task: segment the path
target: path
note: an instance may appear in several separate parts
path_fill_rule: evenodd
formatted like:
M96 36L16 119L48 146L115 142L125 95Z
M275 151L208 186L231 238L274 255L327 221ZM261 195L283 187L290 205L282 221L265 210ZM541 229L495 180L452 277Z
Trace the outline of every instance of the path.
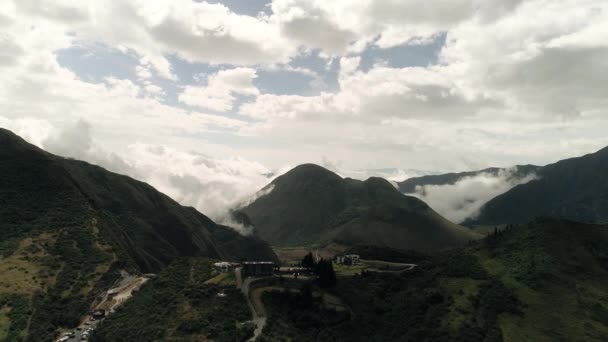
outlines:
M247 341L255 341L261 334L266 324L267 319L264 313L262 305L262 310L261 315L256 309L251 299L250 292L250 287L251 283L260 278L247 278L243 281L241 273L242 268L238 266L235 270L236 284L237 288L240 288L246 298L249 308L252 314L252 323L256 326L253 337Z

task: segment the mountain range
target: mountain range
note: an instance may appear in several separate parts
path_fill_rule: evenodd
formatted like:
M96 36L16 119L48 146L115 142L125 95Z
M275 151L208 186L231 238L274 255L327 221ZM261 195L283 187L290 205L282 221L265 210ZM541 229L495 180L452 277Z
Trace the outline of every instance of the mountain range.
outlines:
M59 329L77 326L81 317L89 311L91 303L120 276L119 269L133 273L158 272L180 257L204 257L234 261L247 260L276 260L276 255L265 242L253 236L242 236L232 229L218 224L192 208L182 206L147 184L84 162L55 156L28 143L9 131L0 128L0 322L10 317L7 330L1 329L0 340L17 341L50 341Z
M608 168L608 147L597 152L583 156L559 161L536 170L537 178L527 183L516 186L507 192L492 199L483 206L478 217L465 223L472 224L490 225L528 222L537 217L547 216L585 222L595 222L599 223L608 222L608 178L605 173Z
M333 241L349 245L365 244L402 249L432 250L462 245L478 236L468 229L452 223L439 215L421 200L401 194L394 186L385 179L373 177L363 181L348 178L344 179L329 170L313 164L305 164L296 167L273 181L260 192L265 194L246 206L238 210L238 216L254 226L258 235L272 245L287 246L321 244Z
M418 177L412 177L400 182L397 182L399 191L406 194L416 192L416 187L431 185L452 185L465 178L470 177L475 177L484 174L491 176L497 176L502 173L507 173L507 181L514 179L522 179L529 175L534 173L541 168L540 166L530 165L518 165L511 168L502 168L492 167L476 171L471 171L454 173L450 173L434 175L426 175Z

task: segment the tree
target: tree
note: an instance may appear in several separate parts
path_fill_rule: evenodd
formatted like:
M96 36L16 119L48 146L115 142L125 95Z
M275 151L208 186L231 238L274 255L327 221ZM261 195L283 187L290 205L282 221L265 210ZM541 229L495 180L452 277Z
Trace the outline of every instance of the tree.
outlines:
M310 269L314 269L316 265L314 258L311 252L309 252L303 259L301 263L303 268L304 267Z
M333 265L331 260L320 259L317 265L316 269L316 273L319 277L319 286L323 288L328 288L334 286L337 282L336 274L333 268Z

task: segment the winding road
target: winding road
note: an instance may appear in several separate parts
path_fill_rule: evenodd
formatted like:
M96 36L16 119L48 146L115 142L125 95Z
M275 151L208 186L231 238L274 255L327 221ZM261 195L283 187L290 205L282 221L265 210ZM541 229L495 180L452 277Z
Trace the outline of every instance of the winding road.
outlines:
M236 286L241 289L246 298L249 308L252 314L252 318L251 322L255 324L256 328L255 328L253 337L247 341L255 341L261 334L266 324L267 319L263 305L257 308L255 306L251 298L250 289L251 283L261 278L247 278L243 281L241 273L242 267L237 267L239 268L235 268Z

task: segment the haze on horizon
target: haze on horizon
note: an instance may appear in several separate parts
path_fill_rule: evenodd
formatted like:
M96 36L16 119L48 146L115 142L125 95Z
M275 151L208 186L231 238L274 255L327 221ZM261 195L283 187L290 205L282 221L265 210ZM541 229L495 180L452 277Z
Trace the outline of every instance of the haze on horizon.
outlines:
M9 0L0 3L0 125L55 154L82 159L151 183L170 196L215 217L267 184L267 172L279 174L298 164L308 162L318 163L345 176L362 178L377 174L396 181L420 174L533 164L541 165L595 151L608 145L608 8L606 1L493 0L415 1L374 1L232 0L228 1L150 0L123 1Z

